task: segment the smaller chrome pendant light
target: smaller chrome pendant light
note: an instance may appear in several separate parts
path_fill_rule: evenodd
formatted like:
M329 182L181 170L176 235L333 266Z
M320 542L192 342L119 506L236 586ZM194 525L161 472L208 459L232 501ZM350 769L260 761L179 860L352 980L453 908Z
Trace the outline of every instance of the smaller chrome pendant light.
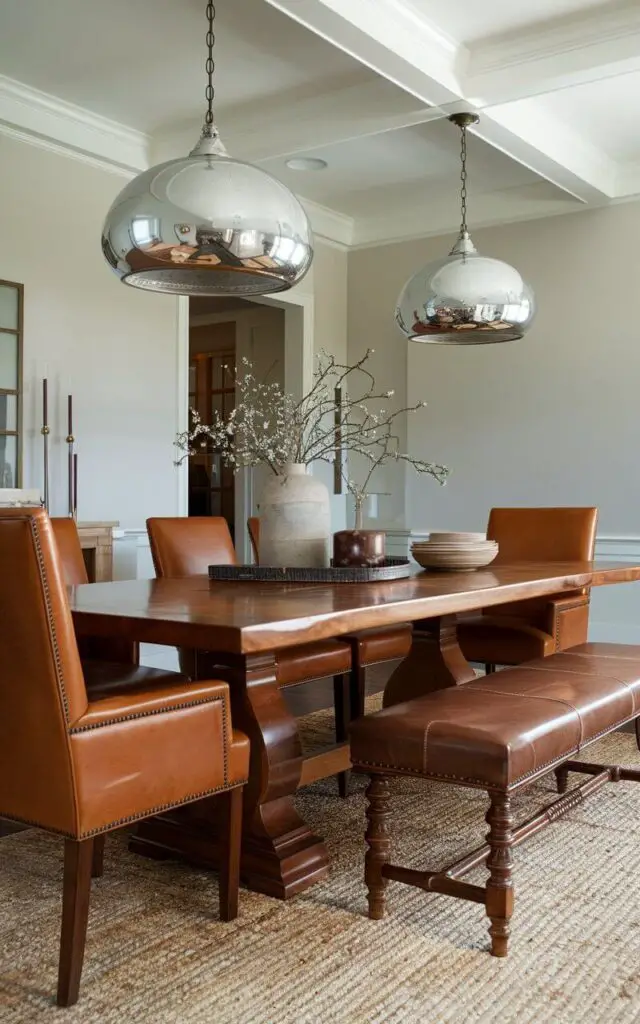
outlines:
M467 228L466 129L480 120L476 113L453 114L449 119L461 129L461 223L459 236L448 257L424 267L407 282L399 298L395 315L396 322L407 338L415 342L457 345L483 344L515 340L522 337L532 322L535 310L533 293L516 269L502 261L480 255L471 241Z
M187 295L253 296L287 290L302 279L313 260L312 236L308 218L300 202L283 183L256 166L231 158L220 140L213 113L213 59L215 7L210 1L207 5L207 113L199 142L187 157L157 165L137 176L122 190L110 208L103 228L102 247L106 260L124 283L141 289Z

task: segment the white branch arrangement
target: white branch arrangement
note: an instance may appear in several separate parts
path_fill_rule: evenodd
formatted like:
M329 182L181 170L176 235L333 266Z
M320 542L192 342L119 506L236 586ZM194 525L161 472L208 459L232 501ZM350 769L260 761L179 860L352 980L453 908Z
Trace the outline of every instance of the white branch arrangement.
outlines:
M418 459L402 451L395 429L398 418L406 413L415 413L426 406L426 402L393 410L389 404L394 391L379 392L373 376L365 365L374 351L370 348L361 359L352 365L341 364L325 353L320 354L311 390L300 401L283 391L279 384L257 381L250 360L243 358L240 370L224 367L235 379L237 405L225 418L215 412L212 424L204 424L195 410L191 410L191 429L179 434L175 443L180 453L178 464L190 456L204 452L220 454L225 465L235 468L268 464L275 474L287 463L308 465L317 460L334 462L336 437L339 432L341 447L367 460L365 473L361 485L348 476L344 481L360 508L374 472L391 461L408 463L418 473L427 475L444 484L450 471L444 466ZM338 411L335 402L335 390L340 388L344 397Z

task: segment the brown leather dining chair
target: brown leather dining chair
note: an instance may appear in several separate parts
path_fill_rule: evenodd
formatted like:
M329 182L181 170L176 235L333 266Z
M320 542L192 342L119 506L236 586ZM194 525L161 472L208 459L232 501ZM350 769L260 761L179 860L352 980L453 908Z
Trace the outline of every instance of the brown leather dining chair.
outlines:
M62 836L65 840L62 922L57 1001L60 1006L71 1006L78 998L88 918L90 885L96 843L108 832L164 810L216 794L223 794L225 823L220 888L220 914L225 921L237 915L242 788L249 774L249 740L231 727L229 688L223 681L186 682L172 673L165 673L164 683L88 698L60 562L49 518L43 509L0 508L0 632L4 665L0 681L0 815Z
M107 688L113 691L144 684L151 685L156 677L163 678L164 670L139 665L139 643L115 637L97 637L79 636L77 641L83 667L85 682L90 697L95 689L103 694ZM88 576L76 523L71 517L50 519L61 565L65 586L89 584Z
M59 556L65 584L69 586L88 584L89 579L76 522L72 517L52 517L50 520ZM87 637L78 637L78 644L82 660L104 661L137 667L139 661L139 645L134 642L117 638ZM133 669L129 675L123 667L121 672L123 684L140 681Z
M351 664L348 705L346 712L336 716L336 736L339 743L347 739L348 732L348 723L365 714L366 684L366 670L374 666L405 658L410 652L412 641L412 627L408 623L397 626L393 626L361 631L341 636L340 640L351 647ZM259 564L260 519L256 517L248 517L247 526L255 562Z
M224 517L154 517L146 521L156 576L171 578L207 574L209 564L235 564L237 559L228 525ZM338 742L346 741L347 736L349 697L349 674L351 667L351 653L349 645L330 639L295 646L276 651L276 679L281 687L293 686L327 677L333 676L336 720L336 735ZM178 648L181 672L195 679L213 670L215 663L215 653ZM338 773L339 794L345 797L347 789L347 773Z
M566 592L552 598L539 598L497 606L487 613L460 618L458 622L458 640L463 653L468 661L484 663L488 672L494 671L496 665L514 665L583 643L587 640L589 609L589 590ZM594 507L496 508L491 510L486 535L499 543L499 553L493 565L535 562L592 561L594 553L598 510Z

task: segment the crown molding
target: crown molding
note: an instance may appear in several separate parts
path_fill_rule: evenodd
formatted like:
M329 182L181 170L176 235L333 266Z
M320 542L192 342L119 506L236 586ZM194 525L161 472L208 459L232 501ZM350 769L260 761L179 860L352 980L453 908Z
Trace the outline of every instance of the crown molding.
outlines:
M322 241L341 249L347 249L352 246L356 227L354 219L345 214L309 200L301 196L298 196L308 215L315 236L320 237Z
M618 44L640 33L640 8L635 0L623 5L611 5L585 12L552 19L533 27L490 37L470 48L469 75L474 75L513 67L542 58L564 56L569 53L604 44Z
M136 173L148 165L149 137L142 133L12 79L0 74L0 132L57 152L63 152L97 166L122 173Z
M640 66L640 6L635 1L621 5L612 5L550 20L527 29L495 36L471 47L464 87L467 95L480 107L515 101L638 70Z

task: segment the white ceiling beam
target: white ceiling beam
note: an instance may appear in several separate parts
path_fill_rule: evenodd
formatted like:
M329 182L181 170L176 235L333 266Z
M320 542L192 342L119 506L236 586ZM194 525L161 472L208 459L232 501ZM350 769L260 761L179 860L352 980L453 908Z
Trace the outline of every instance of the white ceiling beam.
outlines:
M466 96L479 108L501 104L640 70L640 3L636 0L627 0L623 3L593 9L574 15L555 19L544 24L489 39L471 47L464 87Z
M468 54L465 48L457 44L401 0L267 0L265 1L428 105L441 106L456 102L461 97L461 81L466 69Z
M265 0L271 4L427 103L438 104L446 114L463 109L475 109L465 85L469 62L469 52L449 40L421 19L416 8L402 0ZM493 110L485 110L477 134L484 140L583 202L605 202L613 195L610 168L593 159L585 160L583 164L574 156L568 166L558 156L569 148L553 136L538 129L542 114L534 108L532 99L528 110L517 117L502 108L496 118Z
M616 194L617 198L624 199L628 199L640 196L640 162L633 161L623 163L618 165Z
M491 108L483 113L479 125L473 130L480 138L508 154L583 202L598 205L616 196L616 165L604 152L590 144L586 138L564 122L559 121L536 101L532 99Z

